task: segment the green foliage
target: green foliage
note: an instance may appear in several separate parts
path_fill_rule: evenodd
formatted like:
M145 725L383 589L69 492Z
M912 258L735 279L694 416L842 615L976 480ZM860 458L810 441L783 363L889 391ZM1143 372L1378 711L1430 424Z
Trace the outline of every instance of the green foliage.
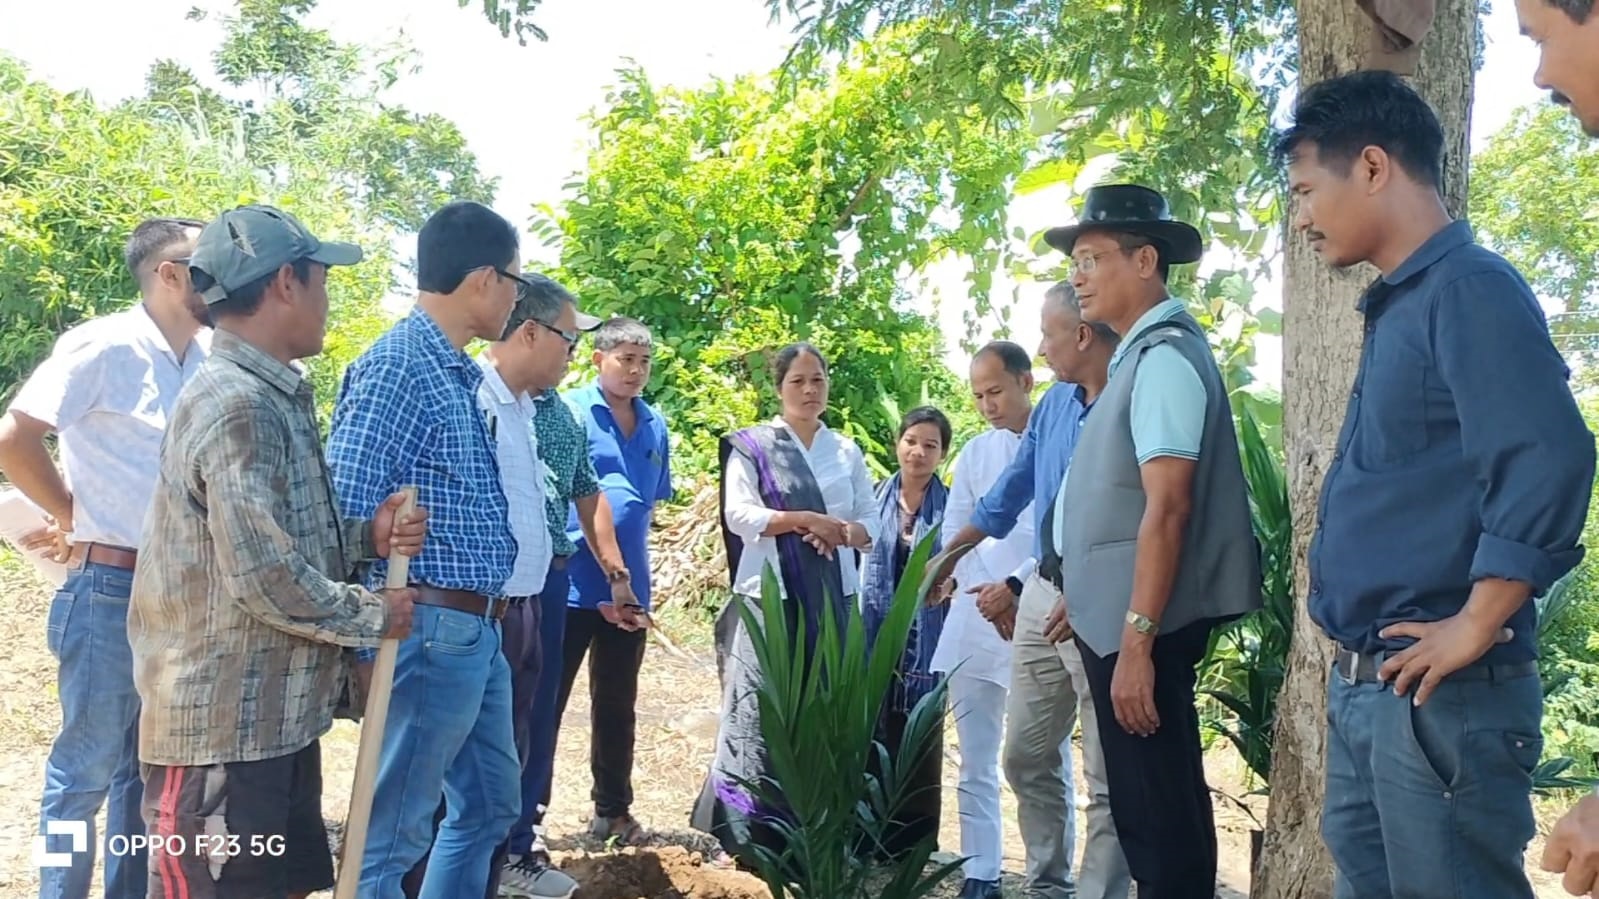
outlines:
M458 131L449 122L384 104L380 92L396 79L406 56L343 45L298 21L316 0L241 0L216 57L219 80L256 96L245 102L206 86L192 72L170 61L155 61L146 77L147 96L106 109L83 94L64 94L34 80L16 60L0 57L0 175L0 324L8 338L0 347L0 387L9 392L48 351L55 337L82 319L124 307L137 290L121 261L123 242L138 221L156 214L206 219L243 202L269 202L289 209L322 237L358 242L368 254L363 265L331 271L329 332L325 353L308 365L325 418L342 369L389 324L380 302L395 286L396 238L419 225L428 211L454 195L489 199L494 183L482 178Z
M884 872L872 865L862 847L883 846L889 824L910 797L905 779L918 760L933 750L936 731L942 727L947 687L941 683L913 708L894 764L876 736L879 719L918 608L917 588L937 535L928 534L913 550L874 646L869 648L859 608L852 602L842 632L834 616L824 614L813 657L806 659L803 619L794 634L784 627L784 601L770 565L763 572L761 607L764 626L745 605L738 608L765 676L760 689L761 731L771 758L772 782L746 785L772 807L785 809L791 820L774 825L787 842L781 854L757 847L758 866L775 899L920 899L960 869L957 861L924 874L936 841L931 836ZM869 774L874 757L880 777Z
M1254 776L1264 787L1269 778L1279 690L1285 677L1294 616L1292 519L1286 480L1279 453L1267 441L1253 413L1247 409L1239 414L1241 455L1250 492L1253 530L1262 550L1263 608L1214 633L1199 674L1200 694L1215 702L1201 716L1207 726L1230 741Z
M520 45L526 46L528 35L542 42L548 40L547 32L532 22L532 14L543 0L481 0L481 9L488 21L498 29L503 37L508 37L514 32ZM473 0L458 0L458 7L464 8L472 4Z
M1508 256L1542 298L1557 302L1567 314L1553 319L1551 327L1564 353L1589 367L1599 359L1599 234L1599 152L1582 132L1575 118L1564 108L1544 103L1521 109L1472 161L1470 219L1484 242Z
M858 441L882 473L892 466L892 448L884 443L898 423L891 410L930 401L946 406L968 405L960 381L940 364L943 342L934 322L912 312L901 280L947 252L994 259L1003 241L1009 177L1022 167L1025 137L985 130L972 120L926 115L922 99L935 88L913 54L914 35L886 35L880 43L864 46L830 76L810 78L785 95L760 78L719 81L699 90L658 89L637 69L627 69L596 117L587 174L571 185L564 207L535 215L534 231L561 245L561 274L595 311L634 314L656 329L659 345L652 396L672 417L691 465L710 462L718 435L777 412L769 359L784 344L799 338L815 342L833 365L830 424ZM986 304L990 281L986 270L970 284L974 303ZM946 214L951 198L963 214Z

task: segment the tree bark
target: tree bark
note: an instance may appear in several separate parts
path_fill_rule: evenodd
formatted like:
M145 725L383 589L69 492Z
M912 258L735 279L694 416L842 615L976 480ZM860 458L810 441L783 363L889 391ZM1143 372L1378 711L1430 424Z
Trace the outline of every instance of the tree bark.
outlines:
M1284 308L1284 436L1296 555L1295 587L1298 597L1308 594L1306 557L1315 526L1321 482L1332 456L1361 349L1362 324L1355 307L1360 294L1377 275L1369 266L1338 273L1323 264L1292 229L1286 236ZM1278 702L1265 846L1250 894L1257 899L1329 899L1332 894L1332 862L1320 837L1326 735L1325 690L1333 646L1298 603L1286 678ZM1478 50L1478 9L1476 0L1439 0L1436 21L1425 39L1413 86L1433 105L1445 132L1444 195L1450 211L1464 215L1468 183L1470 112ZM1353 0L1302 0L1298 5L1300 87L1354 71L1366 65L1370 21Z

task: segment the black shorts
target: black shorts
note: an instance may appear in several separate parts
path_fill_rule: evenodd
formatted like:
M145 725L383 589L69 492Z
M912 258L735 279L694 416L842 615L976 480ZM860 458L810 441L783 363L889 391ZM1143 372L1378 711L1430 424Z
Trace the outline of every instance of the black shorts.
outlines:
M291 755L259 761L187 767L142 765L145 788L142 807L149 838L149 892L151 896L186 896L192 899L271 899L332 888L334 881L333 863L321 811L321 772L318 742Z

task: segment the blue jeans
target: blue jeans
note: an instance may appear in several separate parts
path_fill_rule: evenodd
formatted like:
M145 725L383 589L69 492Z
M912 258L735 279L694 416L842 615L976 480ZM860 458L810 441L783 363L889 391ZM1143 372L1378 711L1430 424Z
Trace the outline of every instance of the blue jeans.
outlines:
M69 867L41 868L40 899L85 899L89 894L97 855L102 846L94 831L96 816L108 799L106 840L145 833L141 814L142 784L137 757L139 699L133 684L132 656L126 631L132 571L88 562L83 568L72 572L53 600L48 614L47 643L59 662L58 689L63 721L46 763L41 812L41 835L47 821L87 822L87 852L72 853ZM142 899L146 894L146 855L106 853L104 879L105 899ZM50 852L72 852L69 836L46 837Z
M509 670L500 649L501 636L498 622L457 610L418 604L412 634L399 647L359 891L363 899L400 899L403 877L432 846L420 899L445 899L481 895L486 888L489 858L518 816L518 764L512 732ZM442 794L449 809L435 836L433 824Z
M545 588L537 598L541 614L539 635L542 658L539 676L533 694L529 733L529 753L521 778L522 813L511 832L509 851L510 855L523 855L530 851L534 838L534 827L543 820L540 805L551 788L553 777L553 765L559 728L558 695L561 681L563 645L569 585L569 578L564 566L559 569L552 567L548 575Z
M1530 798L1531 774L1541 755L1542 689L1537 673L1500 678L1479 664L1445 679L1420 708L1382 683L1348 683L1334 670L1328 688L1328 749L1322 835L1336 864L1334 899L1365 899L1379 896L1412 899L1534 899L1524 868L1524 851L1535 830Z

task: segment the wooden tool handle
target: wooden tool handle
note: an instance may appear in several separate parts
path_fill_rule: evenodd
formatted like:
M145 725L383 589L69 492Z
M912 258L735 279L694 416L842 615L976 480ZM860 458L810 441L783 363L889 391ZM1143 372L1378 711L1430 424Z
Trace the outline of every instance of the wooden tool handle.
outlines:
M356 899L382 746L398 648L398 640L384 637L380 643L372 672L362 724L354 779L346 821L335 895L335 899ZM385 585L389 590L407 587L410 557L390 551ZM406 486L401 488L407 499L395 515L396 523L415 509L417 487Z

